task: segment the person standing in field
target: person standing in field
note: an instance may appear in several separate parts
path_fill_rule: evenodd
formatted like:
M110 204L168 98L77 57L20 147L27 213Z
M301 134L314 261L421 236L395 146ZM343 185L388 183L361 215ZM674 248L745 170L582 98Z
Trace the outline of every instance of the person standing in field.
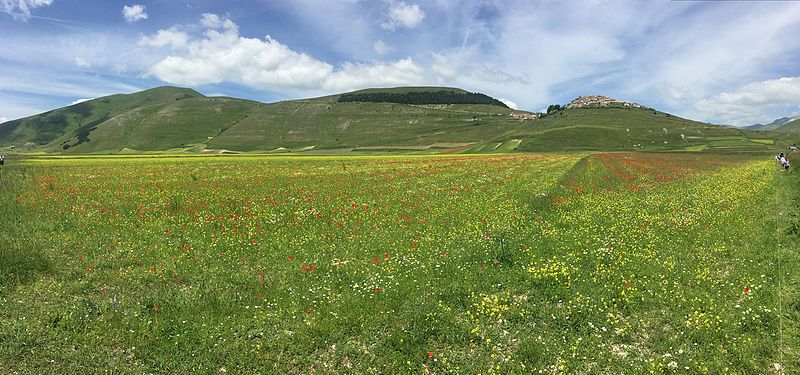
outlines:
M787 158L785 157L784 153L781 152L776 158L780 164L782 168L782 170L788 170L789 168L789 162Z
M4 155L0 155L0 165L4 165L5 158Z

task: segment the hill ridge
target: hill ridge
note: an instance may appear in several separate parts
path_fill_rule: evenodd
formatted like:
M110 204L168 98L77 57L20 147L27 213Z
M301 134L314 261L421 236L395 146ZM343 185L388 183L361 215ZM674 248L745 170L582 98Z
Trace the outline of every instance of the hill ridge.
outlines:
M227 97L208 97L190 88L161 86L135 93L112 95L57 109L0 125L0 148L37 152L80 154L93 153L198 152L220 150L235 152L278 153L439 152L493 153L519 151L616 150L752 150L769 150L780 136L705 124L654 110L639 104L598 95L579 97L561 110L544 116L531 112L515 110L488 102L484 103L407 104L390 102L340 101L341 97L350 94L410 93L414 96L437 90L465 95L471 92L462 89L422 86L366 89L322 97L266 103Z

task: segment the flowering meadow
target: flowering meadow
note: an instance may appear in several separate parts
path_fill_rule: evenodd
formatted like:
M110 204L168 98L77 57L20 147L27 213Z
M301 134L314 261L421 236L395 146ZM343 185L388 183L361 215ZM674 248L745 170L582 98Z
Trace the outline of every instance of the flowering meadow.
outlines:
M0 373L532 373L536 374L671 373L800 373L800 295L798 174L780 172L772 159L729 155L608 153L604 154L520 154L477 156L323 157L212 156L200 157L32 158L0 168L0 279Z

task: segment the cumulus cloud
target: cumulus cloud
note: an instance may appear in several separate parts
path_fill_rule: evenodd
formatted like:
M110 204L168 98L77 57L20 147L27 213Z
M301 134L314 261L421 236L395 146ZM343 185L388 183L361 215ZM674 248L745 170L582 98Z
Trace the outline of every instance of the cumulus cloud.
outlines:
M404 2L400 2L391 5L387 16L387 20L381 24L381 27L388 30L396 30L398 27L413 28L419 25L425 17L424 11L416 4L411 5Z
M91 64L85 59L81 57L77 56L74 59L75 63L77 66L86 68L91 66Z
M519 109L519 106L514 102L508 99L504 98L499 98L498 100L505 104L510 108L515 109Z
M694 105L698 110L706 112L730 124L739 126L757 123L768 123L778 117L793 115L800 113L800 77L784 77L782 78L751 83L731 92L724 92L705 99L700 100Z
M172 28L159 30L154 35L148 36L144 36L140 38L138 44L143 46L160 47L169 46L173 48L182 48L186 46L188 39L188 35L186 32L180 31L175 27L170 27Z
M201 23L206 29L202 37L185 41L185 50L160 60L149 68L148 74L171 84L190 85L214 84L224 82L233 82L260 89L329 90L338 90L359 88L371 85L398 85L420 83L423 70L410 58L388 63L345 63L337 70L333 65L296 51L269 36L263 39L240 37L237 25L230 20L213 14L204 14ZM148 43L157 39L162 30L152 36L143 38Z
M145 11L145 6L139 4L135 4L130 6L126 5L123 7L122 12L124 18L126 22L131 23L147 19L149 15Z
M458 73L455 63L447 56L444 54L433 53L434 61L432 66L432 70L443 79L451 79L456 77Z
M423 82L424 69L415 63L412 58L406 58L395 62L389 63L355 64L356 63L346 63L337 71L328 76L324 83L324 87L329 90L340 91L358 88L391 85L389 86L419 84Z
M234 22L227 18L222 18L216 14L210 13L203 13L201 20L201 25L209 29L238 29L238 26Z
M95 99L93 98L81 98L71 102L70 106L71 105L74 105L82 103L88 101Z
M373 47L376 52L381 55L385 55L393 51L395 49L394 48L383 41L382 40L378 40L378 41L374 43Z
M16 20L20 20L27 21L31 16L31 11L36 8L44 6L48 6L52 4L53 0L0 0L0 9L9 14Z
M125 64L119 63L115 63L110 66L109 69L113 72L117 74L121 74L124 73L128 70L128 66Z

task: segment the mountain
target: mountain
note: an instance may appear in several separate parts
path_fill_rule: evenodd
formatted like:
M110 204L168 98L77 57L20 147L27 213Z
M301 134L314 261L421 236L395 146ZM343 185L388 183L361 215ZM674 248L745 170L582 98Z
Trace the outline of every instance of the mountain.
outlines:
M120 146L154 150L170 149L178 138L181 143L203 141L210 134L218 134L221 129L239 120L260 104L255 102L228 98L208 98L190 88L160 87L128 95L114 95L96 99L37 115L0 124L0 141L29 148L35 146L45 151L55 152L75 150L82 152L109 151L121 151Z
M800 116L796 117L782 117L773 121L769 124L756 124L748 126L743 127L743 129L752 130L765 130L769 131L778 129L778 128L787 123L800 119Z
M782 124L774 130L777 132L788 133L800 133L800 117L795 117L790 119Z
M96 153L189 152L246 152L269 153L281 152L332 153L401 152L494 153L515 151L594 150L691 150L754 151L772 149L775 139L772 135L696 122L651 109L639 104L601 96L582 97L546 115L510 109L501 102L483 94L445 87L418 87L376 88L316 98L265 103L226 97L207 97L189 88L160 87L133 94L109 96L0 124L0 146L20 151L71 154Z

